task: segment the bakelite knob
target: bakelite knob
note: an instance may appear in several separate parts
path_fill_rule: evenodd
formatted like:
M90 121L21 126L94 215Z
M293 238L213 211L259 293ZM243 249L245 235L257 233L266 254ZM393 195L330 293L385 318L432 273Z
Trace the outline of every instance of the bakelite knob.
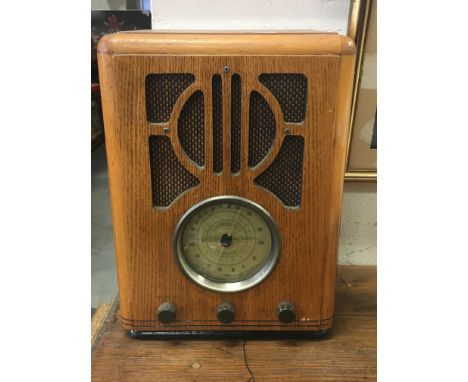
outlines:
M164 302L159 306L157 316L158 320L162 323L167 324L174 322L176 317L176 306L173 304L169 302Z
M230 323L234 320L235 316L235 307L233 304L229 303L222 303L217 306L216 314L219 321L226 324Z
M279 303L277 307L277 317L280 322L285 323L289 323L295 320L296 318L295 306L291 303L286 301L282 301L284 302Z

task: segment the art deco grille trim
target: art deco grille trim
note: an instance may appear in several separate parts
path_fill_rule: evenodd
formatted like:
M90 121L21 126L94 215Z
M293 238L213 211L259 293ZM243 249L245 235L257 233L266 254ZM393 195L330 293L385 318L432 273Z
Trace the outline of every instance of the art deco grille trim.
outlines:
M152 191L153 207L167 207L180 195L185 191L191 188L196 187L200 181L182 166L175 154L169 137L157 135L153 135L149 137L149 147Z
M284 139L278 154L269 167L264 172L254 179L254 183L266 189L275 195L288 207L299 207L301 202L303 168L304 150L304 138L301 136L286 136Z
M172 111L177 100L186 88L195 81L195 76L190 73L167 73L163 74L148 74L145 79L146 107L148 123L165 123L169 121Z
M178 123L178 134L180 143L185 152L191 160L195 162L198 166L202 167L205 163L204 132L205 125L204 108L204 99L202 91L196 91L187 101L184 105L179 116Z
M305 120L307 97L307 78L304 74L288 73L275 73L273 74L261 74L259 77L259 81L268 88L278 101L282 110L284 121L288 123L301 123Z
M231 82L231 171L234 173L238 173L240 170L240 160L241 138L241 133L240 135L241 127L241 80L239 74L233 74Z
M249 140L248 161L249 167L254 167L262 161L272 146L276 135L276 124L274 115L272 109L263 97L257 91L252 91L250 94L249 117Z
M212 90L213 126L213 164L214 172L221 173L223 169L223 121L222 98L222 80L220 75L214 75L212 79Z

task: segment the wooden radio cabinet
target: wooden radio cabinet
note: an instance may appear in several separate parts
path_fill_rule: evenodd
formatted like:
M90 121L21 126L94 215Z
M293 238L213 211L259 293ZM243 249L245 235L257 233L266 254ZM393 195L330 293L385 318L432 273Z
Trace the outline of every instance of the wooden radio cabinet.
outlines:
M283 33L187 32L122 32L103 37L98 46L98 53L120 298L121 322L133 335L197 334L325 332L333 323L337 250L356 47L350 39L339 35L298 32Z

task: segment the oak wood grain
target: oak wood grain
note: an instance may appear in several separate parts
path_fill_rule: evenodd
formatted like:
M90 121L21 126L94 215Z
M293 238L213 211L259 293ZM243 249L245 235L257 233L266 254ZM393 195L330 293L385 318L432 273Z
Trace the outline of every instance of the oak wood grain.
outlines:
M99 60L117 266L121 308L121 321L126 329L167 331L198 330L322 330L332 327L333 317L337 250L343 181L354 63L354 44L348 39L334 34L199 34L118 33L102 39L99 46ZM278 224L282 237L282 249L277 265L270 276L255 288L238 293L224 294L205 290L188 279L180 270L173 252L172 239L175 227L184 212L198 202L217 195L235 195L249 199L265 208ZM275 196L252 183L254 179L273 159L272 154L277 153L284 139L287 125L292 135L303 136L305 144L301 207L297 210L287 209ZM169 128L167 135L180 162L200 180L200 185L183 194L166 209L154 209L152 202L148 141L149 135L165 135L164 128ZM219 177L213 174L213 163L211 78L214 73L222 76L224 97L223 124L224 150L229 150L231 76L234 72L240 75L242 91L241 142L241 171L234 177L230 172L230 152L224 154L224 172ZM145 107L145 76L150 73L194 73L196 80L179 98L167 125L147 123ZM270 155L257 168L249 169L247 161L249 118L248 111L249 95L252 90L258 91L270 104L276 121L277 133ZM261 73L303 73L307 78L307 106L306 117L302 125L285 124L280 106L273 95L257 80ZM200 168L187 158L180 144L177 132L177 122L185 101L198 89L205 95L205 167ZM284 299L296 305L297 319L287 325L278 323L275 306ZM177 305L177 321L162 326L155 317L159 304L169 301ZM236 320L228 325L220 324L215 317L216 305L226 301L236 305Z
M201 340L147 341L130 338L120 324L118 314L114 315L112 321L107 327L94 352L92 364L92 382L155 381L247 381L251 376L245 362L251 370L255 381L370 381L376 380L376 268L371 266L338 266L335 325L324 340L270 340L266 341L252 340L227 340L205 341Z
M226 31L220 32L213 31L204 33L185 31L173 32L149 31L127 31L103 36L100 41L98 47L98 54L106 54L110 55L121 54L198 55L294 55L340 55L347 54L354 55L354 44L350 38L332 33L312 33L308 31L292 31L288 33L248 32L234 33Z

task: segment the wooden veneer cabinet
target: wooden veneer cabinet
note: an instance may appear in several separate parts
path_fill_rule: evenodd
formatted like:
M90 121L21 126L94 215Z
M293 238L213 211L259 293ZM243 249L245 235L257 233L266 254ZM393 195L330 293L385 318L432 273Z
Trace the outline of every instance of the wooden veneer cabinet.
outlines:
M339 35L298 32L283 33L185 32L122 32L102 37L98 47L98 53L120 298L121 321L125 328L134 332L178 333L182 332L295 331L325 331L331 327L333 320L337 254L345 160L356 48L350 39ZM263 207L277 224L281 237L281 249L273 270L261 283L241 292L225 293L206 289L187 277L181 268L174 247L174 233L181 216L194 205L222 194L246 199ZM227 325L217 320L216 307L226 301L235 307L235 319ZM295 306L295 318L287 324L277 320L277 305L284 300ZM164 301L176 305L176 319L169 324L157 320L158 309Z

